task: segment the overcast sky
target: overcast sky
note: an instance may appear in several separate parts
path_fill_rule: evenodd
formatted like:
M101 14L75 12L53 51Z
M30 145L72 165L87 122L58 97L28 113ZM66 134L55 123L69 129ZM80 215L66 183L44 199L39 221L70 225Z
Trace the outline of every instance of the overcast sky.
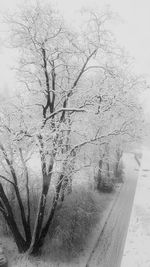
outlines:
M100 0L96 1L90 0L77 0L73 1L69 0L57 0L58 5L59 5L67 17L69 13L72 18L74 14L77 9L78 9L82 6L89 6L93 7L95 5L101 8L105 4L109 4L114 12L118 12L122 19L123 19L123 23L116 25L116 33L121 44L129 50L131 55L136 58L136 67L137 71L148 74L150 77L150 0Z
M122 24L121 22L115 25L115 32L119 42L124 47L129 51L130 55L135 58L135 68L138 73L145 74L148 80L150 81L150 0L56 0L51 1L61 10L68 21L73 19L76 17L77 11L84 7L96 7L100 9L105 5L110 5L113 11L118 13L122 19ZM13 56L10 51L0 49L0 90L3 90L4 87L10 86L10 82L13 78L13 76L10 72L10 67L13 62ZM11 10L13 9L15 10L17 4L23 2L23 0L0 0L0 9L2 13L9 9ZM3 26L1 24L0 28L1 32L3 30Z

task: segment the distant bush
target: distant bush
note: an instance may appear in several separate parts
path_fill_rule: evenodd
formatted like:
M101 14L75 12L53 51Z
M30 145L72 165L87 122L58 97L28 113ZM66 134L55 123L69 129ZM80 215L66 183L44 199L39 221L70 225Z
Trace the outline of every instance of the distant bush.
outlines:
M96 176L94 177L95 183L95 189L99 191L99 192L110 193L115 189L115 185L118 183L123 183L124 181L124 166L122 161L121 160L122 153L117 153L117 156L115 162L110 162L112 163L105 162L105 164L104 164L101 159L99 166L99 169Z
M114 188L114 183L112 179L110 178L109 178L105 177L107 178L102 178L100 183L98 183L97 190L101 192L108 193L109 193L113 192Z

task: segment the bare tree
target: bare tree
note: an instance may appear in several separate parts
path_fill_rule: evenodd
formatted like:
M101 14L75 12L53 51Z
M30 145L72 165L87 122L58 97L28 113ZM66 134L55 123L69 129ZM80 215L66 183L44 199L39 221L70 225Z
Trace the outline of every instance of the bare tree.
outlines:
M59 15L48 6L43 8L38 5L34 7L27 7L6 21L10 23L12 33L11 42L12 46L18 49L20 58L17 70L20 85L23 89L19 93L19 97L10 106L2 108L8 116L2 116L0 152L3 171L0 176L1 180L10 184L13 188L19 208L24 233L20 231L14 217L12 207L5 191L5 186L0 182L0 210L7 222L13 234L16 243L20 252L28 251L29 254L36 254L42 246L49 230L59 202L64 199L63 185L74 170L75 159L81 148L87 145L96 143L100 145L106 144L112 138L121 135L130 134L129 124L122 113L118 125L118 112L122 112L122 107L127 104L129 109L135 108L127 102L121 103L125 98L125 92L132 82L127 86L128 79L122 77L115 63L119 56L115 54L118 49L115 44L111 32L106 28L111 15L106 13L100 16L95 13L91 12L89 18L86 31L77 33L68 29ZM39 154L41 166L42 183L37 215L31 230L30 189L29 181L30 176L27 163L32 151ZM51 207L45 219L45 213L49 190L54 176L56 181L54 194ZM20 167L23 173L26 195L26 207L24 203L20 188ZM78 142L73 141L75 137L81 135ZM93 120L88 125L87 118ZM60 167L56 172L56 165Z

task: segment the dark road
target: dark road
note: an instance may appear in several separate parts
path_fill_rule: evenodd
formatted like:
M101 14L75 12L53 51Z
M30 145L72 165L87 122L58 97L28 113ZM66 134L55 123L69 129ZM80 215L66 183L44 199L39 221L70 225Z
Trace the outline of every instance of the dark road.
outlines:
M124 155L124 162L126 167L125 170L125 178L126 176L125 182L121 189L120 193L109 216L109 217L97 242L95 247L92 252L86 265L86 267L97 267L95 266L104 267L120 267L124 246L131 214L132 206L135 193L136 185L137 184L138 172L134 169L138 167L132 154Z

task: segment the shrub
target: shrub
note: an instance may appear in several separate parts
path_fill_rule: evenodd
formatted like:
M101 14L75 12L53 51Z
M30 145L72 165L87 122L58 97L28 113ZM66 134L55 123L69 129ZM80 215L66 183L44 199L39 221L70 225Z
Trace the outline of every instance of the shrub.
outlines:
M53 222L52 227L50 232L54 234L48 236L44 249L44 255L51 255L50 258L56 260L62 258L68 261L80 254L80 253L86 246L88 239L93 228L99 220L98 209L98 205L94 196L92 192L88 192L84 189L79 189L68 196L66 198L62 204L57 210Z
M97 190L101 192L107 193L111 193L114 189L114 183L112 179L110 178L102 178L100 183L98 185Z

